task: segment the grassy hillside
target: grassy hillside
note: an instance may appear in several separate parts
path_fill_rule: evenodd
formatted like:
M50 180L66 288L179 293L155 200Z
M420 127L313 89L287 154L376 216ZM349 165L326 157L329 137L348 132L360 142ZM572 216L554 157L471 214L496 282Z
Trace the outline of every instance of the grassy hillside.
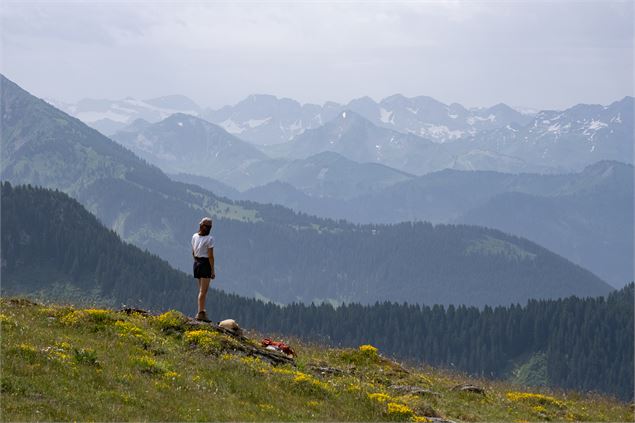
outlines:
M374 347L367 345L354 349L333 349L291 342L298 356L291 364L271 365L255 342L261 336L252 333L250 338L231 336L212 325L196 325L177 312L167 312L158 316L119 312L103 309L79 309L67 306L42 306L22 299L0 298L0 322L2 331L1 412L3 421L57 420L91 420L112 421L135 420L173 421L213 420L270 421L326 420L331 421L430 421L441 419L457 421L633 421L633 406L600 396L585 396L574 393L530 392L508 384L467 379L463 376L429 368L407 368L382 356ZM454 387L471 383L484 389L484 394L462 391Z

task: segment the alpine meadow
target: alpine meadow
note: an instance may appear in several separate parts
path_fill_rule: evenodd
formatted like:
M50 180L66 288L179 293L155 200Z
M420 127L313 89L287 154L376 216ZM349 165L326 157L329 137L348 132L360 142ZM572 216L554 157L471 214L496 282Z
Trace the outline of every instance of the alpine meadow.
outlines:
M549 2L424 1L402 2L161 2L34 2L4 1L0 8L0 421L387 421L453 423L474 422L635 422L635 196L634 3L621 1Z

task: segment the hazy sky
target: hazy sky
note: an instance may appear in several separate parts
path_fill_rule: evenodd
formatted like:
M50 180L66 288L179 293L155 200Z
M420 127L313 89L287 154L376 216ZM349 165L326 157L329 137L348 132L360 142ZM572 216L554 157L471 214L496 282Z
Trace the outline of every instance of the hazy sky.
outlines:
M459 102L468 106L488 106L499 102L535 108L564 108L580 102L606 104L633 93L633 1L596 1L412 1L408 2L308 1L271 2L139 1L1 1L2 73L36 95L69 101L85 98L147 98L176 93L187 95L202 105L214 107L235 103L251 93L268 93L318 103L329 100L344 102L367 94L377 100L397 92L409 96L428 95L445 102Z

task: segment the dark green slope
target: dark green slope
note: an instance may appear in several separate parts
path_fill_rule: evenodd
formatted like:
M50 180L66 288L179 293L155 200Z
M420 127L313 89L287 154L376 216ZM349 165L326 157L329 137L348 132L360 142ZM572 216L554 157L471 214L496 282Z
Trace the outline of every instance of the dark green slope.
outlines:
M40 291L52 293L51 288L56 286L76 288L98 300L120 304L150 306L164 303L166 298L179 298L191 280L159 258L128 244L124 244L116 233L106 228L77 202L61 192L27 186L12 187L9 183L3 183L1 189L2 202L1 207L2 287L3 294L32 293Z
M2 77L2 178L17 183L40 184L69 193L125 239L160 256L176 267L189 272L191 263L189 242L197 221L204 215L212 214L216 221L218 272L217 286L248 296L260 296L280 302L324 300L369 302L388 300L427 303L500 304L525 301L529 298L551 298L575 294L581 296L606 294L612 289L593 274L530 242L495 231L469 226L435 226L420 223L391 226L361 226L309 217L284 208L220 199L198 187L175 182L102 135L29 94Z

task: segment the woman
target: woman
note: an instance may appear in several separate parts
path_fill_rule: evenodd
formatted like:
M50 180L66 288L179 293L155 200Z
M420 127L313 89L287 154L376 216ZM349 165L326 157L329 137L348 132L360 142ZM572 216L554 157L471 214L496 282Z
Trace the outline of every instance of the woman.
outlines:
M212 218L206 217L199 222L199 231L192 236L192 254L194 259L193 270L194 278L198 279L199 292L198 297L198 311L196 316L196 320L210 322L206 313L205 307L206 297L210 282L210 280L215 278L214 259L214 240L210 233L212 226Z

